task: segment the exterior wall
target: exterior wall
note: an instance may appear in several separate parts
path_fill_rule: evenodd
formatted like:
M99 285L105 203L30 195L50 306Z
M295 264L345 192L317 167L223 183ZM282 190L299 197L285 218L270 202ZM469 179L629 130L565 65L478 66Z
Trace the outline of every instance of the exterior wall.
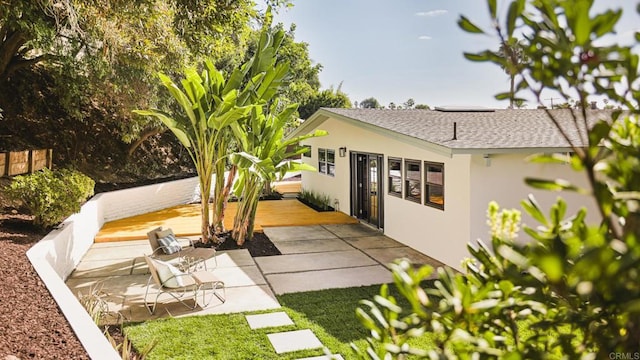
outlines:
M572 216L580 207L587 207L587 221L594 223L599 222L596 204L592 197L569 192L555 192L538 190L525 185L524 177L533 177L545 179L553 179L560 178L568 180L572 183L586 188L588 183L585 173L574 172L569 165L559 164L545 164L529 163L525 161L526 155L506 154L503 155L491 155L488 165L482 155L474 155L471 160L471 204L470 208L471 228L471 237L473 241L480 238L486 241L490 240L486 223L486 212L488 204L491 200L495 200L503 208L514 208L522 211L520 201L526 199L529 194L533 194L544 213L548 214L549 209L559 196L567 201L567 216ZM523 211L523 224L535 227L540 224ZM521 235L520 239L524 241L526 236Z
M199 200L199 184L197 176L185 179L174 181L115 191L100 194L93 198L100 198L101 215L105 222L158 210L173 206L177 204L183 204Z
M303 161L316 167L318 166L318 148L334 149L336 153L336 169L334 177L316 172L302 172L302 188L330 195L339 201L339 210L350 215L350 156L338 157L339 147L347 147L348 151L384 154L383 175L384 180L380 187L384 197L384 233L392 238L455 268L460 268L460 260L467 254L466 245L469 240L470 226L468 209L470 200L469 166L470 156L445 157L426 150L422 150L394 139L373 133L331 118L318 127L329 132L328 136L309 139L303 143L312 146L311 158L303 157ZM437 162L444 163L445 193L445 211L400 198L388 194L388 157ZM424 185L422 192L424 200Z

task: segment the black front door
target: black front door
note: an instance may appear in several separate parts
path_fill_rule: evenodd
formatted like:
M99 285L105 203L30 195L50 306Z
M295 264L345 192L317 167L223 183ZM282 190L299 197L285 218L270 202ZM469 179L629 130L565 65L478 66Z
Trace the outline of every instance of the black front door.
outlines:
M379 228L383 228L384 223L383 218L383 193L379 190L383 189L383 181L382 177L383 171L383 155L357 152L351 152L351 215Z

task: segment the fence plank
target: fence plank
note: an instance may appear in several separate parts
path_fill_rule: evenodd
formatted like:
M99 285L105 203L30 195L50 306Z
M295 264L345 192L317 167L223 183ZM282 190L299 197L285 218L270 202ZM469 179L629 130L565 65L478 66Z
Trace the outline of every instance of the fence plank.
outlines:
M6 175L8 171L7 172L8 160L8 154L6 153L0 153L0 177L2 177Z
M46 167L52 169L52 149L42 149L40 150L29 150L13 152L0 153L0 177L5 176L12 176L35 172Z
M9 152L9 168L8 175L11 176L28 173L29 169L29 151Z

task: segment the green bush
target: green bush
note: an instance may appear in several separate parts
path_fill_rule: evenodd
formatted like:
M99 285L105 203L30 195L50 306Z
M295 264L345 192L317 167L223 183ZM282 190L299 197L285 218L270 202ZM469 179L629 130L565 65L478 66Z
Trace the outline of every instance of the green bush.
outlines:
M31 175L24 175L15 177L7 189L8 195L15 200L21 201L35 217L34 225L44 228L48 228L59 223L67 217L80 211L81 204L89 197L93 195L95 182L87 176L75 170L65 169L54 171L44 169Z

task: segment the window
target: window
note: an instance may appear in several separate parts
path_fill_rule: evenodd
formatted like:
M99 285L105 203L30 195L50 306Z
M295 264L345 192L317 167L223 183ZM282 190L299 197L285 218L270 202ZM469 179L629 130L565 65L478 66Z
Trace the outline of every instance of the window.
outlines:
M444 210L444 164L438 163L424 162L425 174L425 205Z
M405 160L405 199L419 203L421 203L421 162L416 160Z
M327 174L331 176L335 176L335 150L324 149L318 148L318 171L321 173Z
M309 145L302 145L303 147L304 148L308 150L302 155L305 157L311 158L312 156L312 147Z
M388 158L388 167L389 171L388 176L388 193L398 197L402 197L402 160L397 158Z

